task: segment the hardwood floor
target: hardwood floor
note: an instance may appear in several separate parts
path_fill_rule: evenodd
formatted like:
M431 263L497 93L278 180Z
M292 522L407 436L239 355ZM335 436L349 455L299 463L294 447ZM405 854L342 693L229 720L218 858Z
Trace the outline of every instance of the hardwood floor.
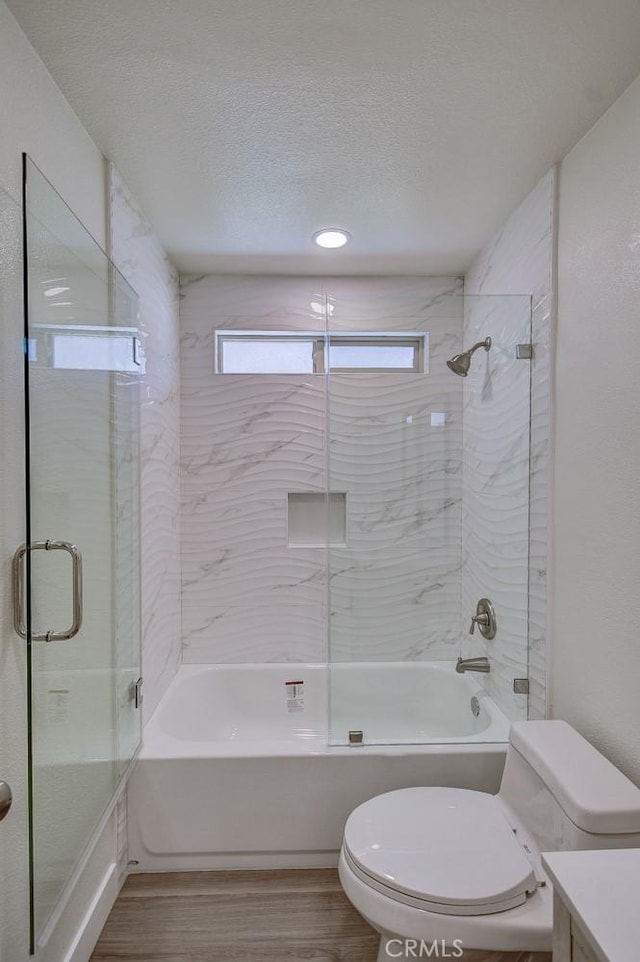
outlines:
M92 956L91 962L375 962L379 938L352 907L344 895L335 870L298 870L294 871L263 871L203 872L129 876L111 913Z
M90 962L376 962L379 937L357 913L343 894L335 869L320 870L201 872L130 876L108 918ZM550 953L466 951L461 962L552 962Z

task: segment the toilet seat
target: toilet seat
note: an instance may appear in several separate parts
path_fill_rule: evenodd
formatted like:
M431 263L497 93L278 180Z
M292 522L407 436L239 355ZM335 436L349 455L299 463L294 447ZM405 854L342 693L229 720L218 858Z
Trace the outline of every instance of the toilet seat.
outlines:
M520 844L498 798L481 792L446 788L410 788L391 792L372 798L353 811L345 826L343 852L348 866L360 880L393 900L425 910L447 915L488 915L505 911L522 904L537 887L535 872L524 846Z

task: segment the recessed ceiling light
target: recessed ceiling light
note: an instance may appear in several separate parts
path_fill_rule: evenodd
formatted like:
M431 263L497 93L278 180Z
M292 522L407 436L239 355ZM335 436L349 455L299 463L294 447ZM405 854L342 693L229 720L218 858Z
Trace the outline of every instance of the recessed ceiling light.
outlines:
M313 239L318 246L328 249L336 249L342 247L347 244L351 236L347 231L336 228L327 228L318 232L313 235Z
M318 301L310 301L310 307L313 313L320 315L324 314L325 310L325 306L322 302ZM327 315L332 316L335 310L335 305L328 302L326 306Z

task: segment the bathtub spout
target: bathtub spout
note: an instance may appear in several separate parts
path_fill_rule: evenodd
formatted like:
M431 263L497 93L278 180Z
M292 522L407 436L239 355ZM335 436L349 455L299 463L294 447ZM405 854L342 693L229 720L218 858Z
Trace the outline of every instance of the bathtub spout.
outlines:
M473 671L486 673L490 672L490 665L487 657L482 656L473 658L465 659L458 657L456 664L456 673L463 673L467 671Z

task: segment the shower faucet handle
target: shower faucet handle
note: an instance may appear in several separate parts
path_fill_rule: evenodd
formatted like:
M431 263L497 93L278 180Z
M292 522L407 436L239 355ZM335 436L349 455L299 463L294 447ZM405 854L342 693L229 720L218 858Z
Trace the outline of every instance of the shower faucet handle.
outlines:
M488 598L483 598L478 601L475 614L471 619L469 634L474 635L476 624L480 632L485 639L490 640L495 637L497 630L497 623L494 606Z
M469 632L470 636L474 634L476 624L480 625L484 627L488 627L489 623L489 618L488 613L484 612L480 614L472 616L471 621Z

